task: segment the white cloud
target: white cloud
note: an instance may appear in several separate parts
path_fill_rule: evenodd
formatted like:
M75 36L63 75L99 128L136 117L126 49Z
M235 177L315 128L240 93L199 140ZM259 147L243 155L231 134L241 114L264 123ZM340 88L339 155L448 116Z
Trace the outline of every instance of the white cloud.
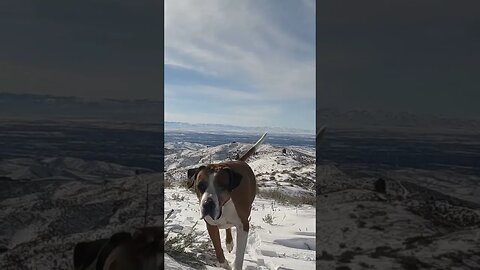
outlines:
M246 91L242 91L221 87L217 87L201 85L166 85L165 88L166 97L171 99L180 98L184 98L189 95L200 95L205 98L216 99L228 100L232 102L235 101L240 101L257 100L260 98L258 94L251 93Z
M174 68L178 68L192 70L206 74L211 75L218 75L216 74L208 71L204 69L199 69L199 67L194 66L190 65L187 63L183 62L179 59L172 59L165 57L164 58L164 65L166 65Z
M234 80L250 86L261 95L270 99L302 99L315 97L315 44L300 39L290 34L272 20L269 14L256 7L256 1L236 1L214 0L205 1L181 0L166 0L165 5L165 52L166 64L174 67L194 70L210 75L220 76ZM304 4L305 16L312 16L312 25L315 21L315 14L310 11L311 1L298 1L299 6ZM286 17L286 24L290 23Z

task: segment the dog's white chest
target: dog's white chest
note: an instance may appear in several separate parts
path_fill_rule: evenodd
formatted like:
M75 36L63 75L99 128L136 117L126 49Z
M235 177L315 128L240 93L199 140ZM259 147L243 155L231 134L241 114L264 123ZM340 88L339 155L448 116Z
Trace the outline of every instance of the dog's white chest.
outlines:
M237 225L241 223L240 219L235 208L233 201L230 199L223 205L222 210L222 214L219 219L215 220L213 220L210 216L206 216L205 219L210 225L212 225L216 226L220 229L225 229L230 228Z

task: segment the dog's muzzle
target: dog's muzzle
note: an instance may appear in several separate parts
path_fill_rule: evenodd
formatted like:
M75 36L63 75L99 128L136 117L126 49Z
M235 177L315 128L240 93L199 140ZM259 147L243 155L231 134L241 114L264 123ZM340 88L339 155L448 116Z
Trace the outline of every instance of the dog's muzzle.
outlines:
M214 213L215 209L215 204L212 198L210 197L204 200L202 204L202 219L206 216L208 215L209 216L213 219L215 219Z
M214 220L220 218L221 214L221 209L216 209L217 207L214 201L211 197L208 197L202 202L201 207L201 212L202 216L201 219L203 219L207 216L209 216Z

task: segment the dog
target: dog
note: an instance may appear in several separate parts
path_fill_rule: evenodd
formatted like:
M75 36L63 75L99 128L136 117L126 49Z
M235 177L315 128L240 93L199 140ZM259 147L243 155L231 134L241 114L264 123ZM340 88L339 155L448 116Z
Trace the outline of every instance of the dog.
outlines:
M235 260L233 266L233 270L242 270L244 255L246 247L249 229L249 218L253 202L256 195L257 186L255 176L251 168L245 161L255 152L265 139L267 133L265 133L248 151L237 160L208 165L188 170L187 174L188 178L187 183L188 189L193 188L199 200L201 219L205 220L208 232L213 244L217 259L221 266L229 269L229 265L224 256L220 238L219 229L226 229L226 248L230 253L233 249L233 243L231 231L231 227L236 227L237 234Z
M154 270L163 269L164 241L163 227L157 226L153 227L144 227L137 230L132 234L125 232L114 233L111 237L88 242L81 242L76 244L74 248L74 270L133 270L137 269L150 270Z

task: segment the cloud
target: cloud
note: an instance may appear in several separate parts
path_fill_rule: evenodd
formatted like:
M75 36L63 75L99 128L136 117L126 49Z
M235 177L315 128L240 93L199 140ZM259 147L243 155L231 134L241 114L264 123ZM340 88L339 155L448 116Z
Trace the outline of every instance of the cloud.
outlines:
M172 68L190 70L202 73L203 74L213 76L217 76L220 74L213 72L215 71L210 71L200 67L189 64L177 58L172 59L169 57L165 56L164 59L164 65L169 67Z
M167 67L182 68L209 75L219 76L241 82L257 92L275 99L303 99L315 97L315 68L314 15L311 11L312 1L303 1L292 3L304 13L304 17L311 17L310 21L286 16L282 21L274 17L276 11L271 11L272 7L263 7L256 1L223 1L219 0L205 1L184 1L166 0L165 5L165 55ZM305 31L305 27L313 30L309 39L294 33ZM287 26L294 29L286 30Z
M151 0L134 1L118 0L105 0L66 1L56 0L42 1L24 0L0 1L0 60L0 91L21 92L61 95L70 95L90 97L133 98L144 98L163 99L162 81L159 75L163 61L162 43L164 38L159 34L162 21L159 11L163 2Z
M415 1L411 0L395 1L367 1L345 0L343 1L319 1L318 54L320 60L317 65L319 77L317 82L321 90L317 96L318 101L317 106L338 108L344 110L358 109L373 110L404 111L415 113L444 114L448 113L452 116L480 117L480 107L474 102L480 99L480 78L478 74L480 59L480 40L475 38L480 30L480 1L465 1L461 6L455 1L437 1L433 0Z
M227 100L230 102L242 102L252 100L259 100L259 95L252 93L222 87L218 87L201 85L166 85L166 96L171 99L188 97L189 96L200 96L204 98L214 99L221 100Z

